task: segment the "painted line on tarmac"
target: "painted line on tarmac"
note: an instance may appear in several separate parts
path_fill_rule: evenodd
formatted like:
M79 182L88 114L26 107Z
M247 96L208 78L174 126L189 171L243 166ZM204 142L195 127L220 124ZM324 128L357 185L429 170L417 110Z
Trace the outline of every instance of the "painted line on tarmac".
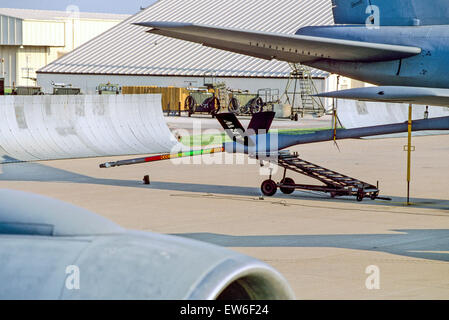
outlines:
M345 208L333 206L311 205L290 202L286 200L282 200L280 199L276 201L253 197L223 196L212 194L201 194L197 195L189 194L172 194L169 196L175 197L211 199L216 200L229 200L251 202L257 202L271 204L271 205L294 206L319 209L326 209L344 211L355 211L359 212L380 213L388 213L421 216L444 217L449 218L449 214L421 213L416 212L396 211L394 209L398 208L394 206L385 207L385 209L392 209L390 210L381 210L360 208ZM410 209L422 209L424 208L410 207ZM315 201L313 200L300 200L303 201ZM351 203L345 202L346 205ZM385 202L389 204L392 202ZM435 210L433 209L427 209L430 210Z

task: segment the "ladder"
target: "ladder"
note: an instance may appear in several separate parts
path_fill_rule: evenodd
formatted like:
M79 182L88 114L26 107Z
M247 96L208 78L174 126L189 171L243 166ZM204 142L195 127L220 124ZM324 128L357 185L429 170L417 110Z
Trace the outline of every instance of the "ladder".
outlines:
M284 173L282 181L276 184L276 189L271 178L262 184L262 191L265 195L270 196L274 195L278 187L284 194L290 194L296 189L329 193L332 198L339 196L356 196L358 201L362 201L365 197L369 197L373 200L379 198L379 187L320 166L299 158L298 153L291 153L281 152L278 156L277 165L284 168ZM292 178L287 178L286 174L288 170L310 177L323 183L325 185L317 185L295 184Z
M319 117L323 116L326 112L325 107L321 100L312 96L318 92L313 81L313 77L310 68L303 66L300 64L291 64L292 71L284 94L288 103L292 105L292 119L297 120L299 114L302 118L306 114L312 114ZM293 92L288 92L293 84ZM300 103L297 103L297 95L300 99ZM290 96L292 96L292 101L290 101Z
M303 114L308 113L312 113L316 112L314 102L311 95L313 94L312 86L311 81L307 75L305 69L300 75L299 82L300 88L300 92L302 103L302 112Z

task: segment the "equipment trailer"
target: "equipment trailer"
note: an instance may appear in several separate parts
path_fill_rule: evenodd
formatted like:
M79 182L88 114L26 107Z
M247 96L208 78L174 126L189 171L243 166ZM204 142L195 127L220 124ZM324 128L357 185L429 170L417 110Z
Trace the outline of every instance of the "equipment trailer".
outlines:
M378 187L359 180L322 167L299 158L298 154L286 151L278 153L278 159L276 164L284 169L284 173L281 182L277 183L270 178L262 183L261 188L262 193L266 196L274 196L278 188L285 194L291 194L297 189L329 193L332 198L339 196L356 196L358 201L362 201L366 196L373 200L378 199L380 191ZM292 178L287 177L288 170L310 177L325 184L321 186L317 185L296 184Z

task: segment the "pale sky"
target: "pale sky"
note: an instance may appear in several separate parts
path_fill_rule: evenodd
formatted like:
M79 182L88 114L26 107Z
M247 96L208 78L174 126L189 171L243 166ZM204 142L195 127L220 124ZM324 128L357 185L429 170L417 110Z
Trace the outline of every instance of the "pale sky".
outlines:
M28 9L51 10L65 11L68 6L72 5L76 5L80 8L80 12L116 13L125 14L134 14L138 12L141 7L147 7L157 0L37 0L18 0L14 1L8 0L0 0L0 8L13 8Z

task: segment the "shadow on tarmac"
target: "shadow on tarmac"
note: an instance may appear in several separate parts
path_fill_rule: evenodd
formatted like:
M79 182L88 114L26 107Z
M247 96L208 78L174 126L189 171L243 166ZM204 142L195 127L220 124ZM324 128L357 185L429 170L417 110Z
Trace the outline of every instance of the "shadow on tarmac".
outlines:
M189 192L199 194L211 194L221 196L236 196L261 197L261 192L258 187L249 187L186 183L182 182L173 182L151 181L151 185L145 185L141 182L136 180L125 180L96 178L64 170L53 168L40 163L11 163L0 165L0 181L46 182L61 182L125 187L136 188L143 188L151 190L160 190L184 192ZM333 203L346 202L357 203L361 205L374 205L394 207L405 207L406 197L391 197L381 194L381 196L392 198L392 201L378 200L374 201L367 199L359 203L355 201L355 197L343 197L332 199L329 195L309 192L296 191L293 195L285 195L279 192L273 197L268 199L295 200L304 200L323 201L327 203ZM412 198L413 208L437 209L449 211L449 200L441 199L432 199Z
M340 248L384 252L402 256L449 262L449 230L425 230L395 230L398 234L305 235L238 236L203 233L187 234L177 234L177 236L198 240L226 247L321 247ZM197 193L198 197L214 194L218 199L234 196L260 197L260 192L258 188L168 182L152 181L150 187L137 181L95 178L63 170L50 167L40 163L14 163L0 166L0 181L47 182L58 182L114 186ZM353 198L332 199L325 195L313 195L298 192L291 196L279 195L273 199L307 199L329 203L342 202L351 202L356 203ZM418 207L436 209L449 210L449 200L423 199L413 199L415 203L419 203ZM404 202L406 199L396 197L393 202L365 200L358 205L371 204L393 206L400 206L394 203Z
M408 257L449 262L449 230L445 229L437 230L410 230L392 230L400 234L372 234L324 235L281 235L259 236L235 236L207 233L175 234L173 235L201 241L225 247L231 247L235 248L240 247L281 247L336 248L360 250L381 252Z

